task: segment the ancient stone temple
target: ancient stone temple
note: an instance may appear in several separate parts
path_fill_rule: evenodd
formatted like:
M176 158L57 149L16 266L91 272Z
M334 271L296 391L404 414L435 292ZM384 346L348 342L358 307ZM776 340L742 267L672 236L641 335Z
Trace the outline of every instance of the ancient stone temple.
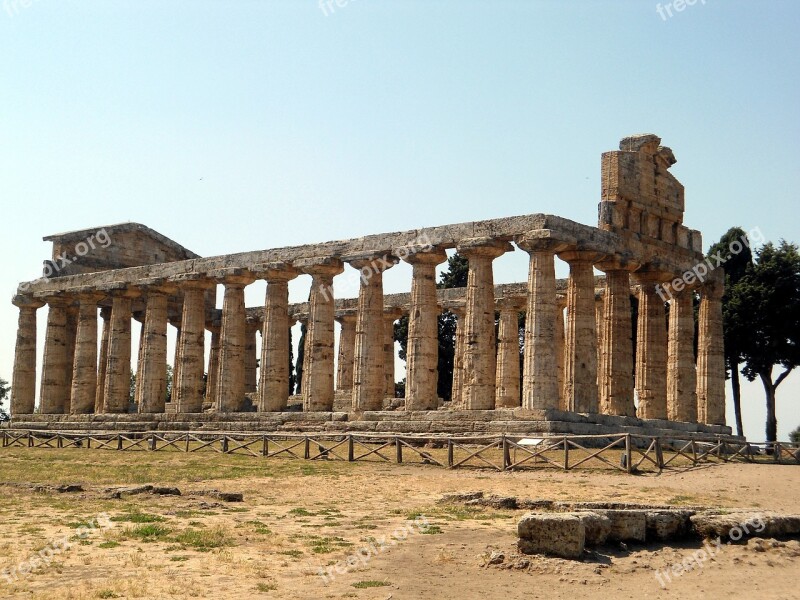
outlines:
M45 263L45 278L21 284L13 302L19 309L11 408L16 426L90 428L279 430L544 433L675 432L730 435L725 419L721 302L722 270L705 262L700 233L683 225L684 188L669 171L676 158L656 135L624 137L618 150L602 154L602 191L596 228L557 216L534 214L369 236L361 238L203 258L142 225L126 224L53 236L53 259ZM452 399L437 398L437 318L444 310L455 314L457 322ZM529 269L526 283L494 285L493 260L515 248L529 254ZM393 323L404 314L409 316L405 399L395 399ZM452 248L469 260L467 288L437 290L434 273ZM409 294L383 294L383 273L403 260L413 266ZM361 272L358 298L334 298L333 281L348 265ZM290 305L287 283L300 275L310 275L309 302ZM130 399L131 321L141 322L134 399ZM301 320L305 327L302 364L290 363L291 326ZM267 281L264 305L246 308L244 289L257 280ZM42 365L37 365L36 312L48 307ZM167 357L167 327L177 328L175 356ZM556 259L570 266L567 280L555 278ZM174 365L170 402L165 393L168 361ZM291 395L290 376L302 373L299 396ZM520 345L518 314L525 313L524 351ZM221 309L214 304L218 285L225 289ZM632 320L632 302L639 306Z

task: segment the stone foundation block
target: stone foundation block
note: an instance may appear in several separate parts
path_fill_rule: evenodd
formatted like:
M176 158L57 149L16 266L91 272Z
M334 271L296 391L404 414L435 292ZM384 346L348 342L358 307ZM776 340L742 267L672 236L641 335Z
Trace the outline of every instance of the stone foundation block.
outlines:
M521 552L527 554L545 554L558 557L576 559L582 556L584 549L586 532L584 524L580 517L574 514L539 514L529 513L518 522L518 547Z

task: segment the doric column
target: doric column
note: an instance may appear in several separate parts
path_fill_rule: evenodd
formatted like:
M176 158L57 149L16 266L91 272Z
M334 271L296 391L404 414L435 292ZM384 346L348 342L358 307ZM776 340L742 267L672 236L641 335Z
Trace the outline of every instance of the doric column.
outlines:
M519 313L523 306L523 301L513 298L499 298L495 304L500 316L498 330L495 408L514 408L521 406L520 381L520 351L519 328Z
M37 359L36 348L36 311L46 303L28 296L18 295L13 298L12 302L19 310L11 393L10 408L12 416L34 413L36 389L36 363Z
M597 378L598 390L600 389L601 381L601 370L603 346L604 326L604 310L605 290L595 292L595 315L596 337L597 363L598 367L597 372Z
M73 369L69 414L88 414L94 411L96 398L98 365L97 346L97 303L104 298L104 294L96 293L86 293L78 296L79 308Z
M399 308L390 308L385 310L383 315L384 323L384 376L385 382L384 397L395 398L395 351L394 328L395 321L403 316L403 310Z
M598 413L598 401L596 327L595 300L593 264L603 256L594 252L575 250L559 253L559 258L569 263L570 271L567 287L567 319L565 337L564 402L566 410L581 413Z
M100 310L100 315L103 321L102 332L98 361L97 378L94 411L97 415L105 412L105 396L104 396L110 332L110 327L111 307L104 306Z
M300 274L288 264L276 264L257 275L267 280L262 340L259 391L259 403L258 410L271 412L286 410L289 396L290 364L290 341L289 332L291 325L288 313L288 282Z
M725 425L725 369L724 356L722 298L725 284L721 281L708 281L700 289L697 372L697 390L698 422L719 425Z
M508 242L502 242L486 238L465 241L458 246L458 252L469 260L468 280L465 309L462 394L465 410L488 410L494 408L495 394L496 364L494 291L492 261L513 248Z
M463 393L463 365L464 343L464 327L465 309L462 307L449 307L448 310L457 318L454 346L453 371L453 376L451 396L451 405L453 409L464 410Z
M668 344L667 399L667 413L670 420L694 423L697 421L696 379L693 342L694 338L693 295L692 290L684 290L674 294L670 304Z
M334 390L334 311L333 277L343 271L343 265L340 260L333 258L298 261L297 267L303 272L312 275L312 283L310 293L310 311L306 336L302 385L303 407L305 411L329 411L333 410Z
M67 344L67 388L68 394L71 393L73 373L73 368L75 356L78 325L79 316L78 315L79 307L74 303L67 306L67 320L66 324ZM69 395L63 410L65 414L70 412L69 399Z
M599 374L599 396L601 413L622 416L636 416L636 410L634 402L632 321L630 297L630 273L636 266L616 257L599 263L598 267L606 273L606 285L603 304L603 320Z
M353 313L347 313L339 316L335 319L340 322L341 328L339 342L337 362L336 391L352 391L353 385L353 369L354 353L356 330L357 314Z
M40 412L44 414L63 414L69 402L69 389L67 371L72 369L68 359L67 338L67 307L71 300L61 296L45 298L49 308L48 313L40 388Z
M210 403L216 411L215 398L219 369L219 360L221 340L220 331L221 333L221 327L212 323L206 323L206 329L211 332L211 337L209 353L209 360L205 394L205 402Z
M132 314L131 310L132 298L139 296L139 291L130 289L112 291L112 308L104 393L105 413L127 413L130 396L131 347L131 322Z
M565 248L563 244L550 239L523 238L517 241L518 245L529 254L528 292L527 297L524 354L522 406L527 409L558 409L560 405L560 395L557 344L557 304L554 253ZM560 330L563 332L563 321Z
M198 413L202 411L203 398L202 393L205 362L205 293L215 285L209 280L200 278L182 281L178 284L183 293L183 301L180 324L180 335L177 340L176 361L173 371L172 403L178 413Z
M555 326L556 346L556 355L558 387L559 402L557 407L562 411L566 410L564 394L564 383L565 379L564 375L565 361L565 339L564 310L566 307L566 295L559 295L557 298L557 306Z
M147 288L146 310L142 341L142 366L136 388L136 401L139 413L163 413L165 408L166 396L167 334L167 308L169 296L177 291L176 285L161 285Z
M412 265L411 305L409 315L407 349L407 370L405 400L405 410L434 410L438 408L438 321L439 311L437 303L436 280L435 270L437 265L445 261L447 256L444 250L435 248L427 252L410 253L404 260Z
M246 335L246 315L244 295L244 288L255 279L252 274L245 272L223 275L218 281L224 284L224 294L220 337L219 362L215 393L215 406L217 412L240 412L243 407L245 395L245 354L247 342Z
M257 335L263 325L259 319L248 317L246 323L245 369L245 393L254 393L257 391L258 374L258 358Z
M638 399L637 417L644 419L667 419L666 383L667 373L667 330L664 300L657 295L656 285L665 279L662 274L642 272L634 275L635 280L639 286L636 355L636 388Z
M136 364L134 396L133 401L138 413L138 401L140 394L142 378L142 370L144 366L144 360L143 360L145 345L145 330L146 310L139 310L131 312L133 320L139 323L139 329L137 357Z
M175 345L173 354L172 371L172 381L170 395L168 402L174 407L176 392L176 383L180 375L179 371L181 363L180 352L181 354L181 341L182 333L181 322L182 316L179 314L175 315L168 315L168 324L173 326L176 332L175 337ZM183 299L181 295L180 301L182 307Z
M360 281L354 355L352 402L352 411L373 411L382 409L386 388L386 343L382 278L383 271L396 264L397 258L385 253L345 258L350 265L360 271Z

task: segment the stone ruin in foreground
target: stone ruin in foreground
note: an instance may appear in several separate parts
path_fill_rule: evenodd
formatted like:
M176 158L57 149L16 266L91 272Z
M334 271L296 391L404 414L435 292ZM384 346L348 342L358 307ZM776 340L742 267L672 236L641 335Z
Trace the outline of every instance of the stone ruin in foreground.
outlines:
M624 137L618 150L602 154L602 194L597 228L556 216L535 214L368 236L362 238L204 258L140 224L125 224L103 228L113 244L86 246L95 229L52 236L54 260L45 263L46 277L21 285L12 302L19 308L11 407L15 427L74 429L163 430L448 432L689 434L697 437L732 434L725 421L721 267L692 279L692 269L704 263L700 233L683 225L684 187L668 170L676 160L656 135ZM452 402L437 399L437 317L445 310L458 316ZM528 283L494 286L492 262L515 246L530 256ZM470 261L468 288L436 290L435 269L453 247ZM403 403L394 400L394 320L409 315L406 395ZM289 394L291 326L299 320L306 324L300 411ZM410 294L383 295L382 272L403 259L414 267ZM359 298L334 299L331 283L347 264L361 271ZM36 311L45 305L49 308L37 408L36 401ZM142 323L134 413L129 402L132 318ZM168 323L178 329L171 403L165 403ZM302 274L311 275L310 302L289 305L287 283ZM246 308L243 288L261 278L267 282L265 306ZM517 315L526 312L523 365L520 370ZM570 264L568 280L555 279L555 257ZM696 360L693 294L699 293ZM631 323L631 294L638 298L638 323ZM215 308L216 285L224 285L224 306ZM336 320L341 324L337 361L334 356ZM207 368L204 344L206 330L212 333ZM260 358L256 356L256 334L263 336ZM689 284L660 287L681 277ZM82 255L67 265L58 257ZM595 278L594 267L606 276Z

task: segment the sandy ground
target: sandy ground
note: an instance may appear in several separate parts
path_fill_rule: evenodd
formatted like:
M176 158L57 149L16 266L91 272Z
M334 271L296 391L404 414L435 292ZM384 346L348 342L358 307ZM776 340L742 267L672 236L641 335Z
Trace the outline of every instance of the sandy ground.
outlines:
M800 468L795 466L726 464L643 477L607 471L502 473L476 470L455 471L423 466L356 463L322 463L216 455L202 458L203 471L180 471L189 456L176 454L168 458L85 450L2 449L0 455L0 512L3 525L0 567L16 568L66 535L71 546L10 583L0 576L0 598L64 599L105 598L357 598L365 599L608 598L800 598L797 582L800 543L749 542L716 548L712 560L661 585L656 576L702 548L698 542L669 547L655 545L606 548L582 561L518 556L515 547L516 521L524 512L437 505L442 493L475 490L527 498L598 501L627 501L753 508L799 514ZM106 488L152 477L153 471L163 474L149 483L179 486L182 496L138 495L109 500ZM24 483L83 483L84 493L37 491ZM211 489L244 492L244 503L228 503L190 492ZM84 540L77 537L78 527L105 513L116 519L90 531ZM487 557L495 549L506 556L500 565L487 565ZM146 462L157 460L145 473L140 472Z

